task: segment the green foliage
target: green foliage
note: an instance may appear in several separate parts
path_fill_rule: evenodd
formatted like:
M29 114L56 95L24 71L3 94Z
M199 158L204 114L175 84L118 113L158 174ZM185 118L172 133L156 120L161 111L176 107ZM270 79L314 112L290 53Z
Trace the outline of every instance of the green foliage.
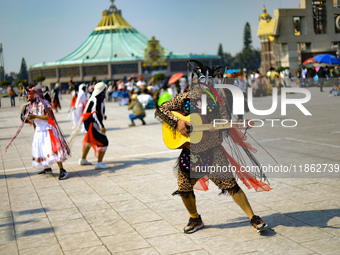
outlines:
M251 28L249 23L247 21L244 28L243 42L243 46L244 48L248 48L251 47L252 42L251 35Z
M279 73L284 69L290 68L288 67L284 67L280 66L282 67L278 67L275 71Z
M231 55L231 54L226 52L225 54L224 52L222 58L225 64L228 68L232 68L233 69L238 68L238 64L236 58Z
M254 49L251 45L252 41L251 36L251 29L249 24L248 21L245 25L244 31L244 35L243 39L244 43L243 51L239 52L234 56L227 52L225 52L221 55L220 55L221 51L223 51L221 42L218 49L218 55L222 57L224 63L228 68L232 69L245 68L249 71L252 71L259 68L261 63L261 51L257 49Z
M24 58L22 58L20 70L18 74L18 79L21 80L28 80L28 75L27 66Z
M1 87L10 85L11 84L10 81L4 80L6 81L1 81L0 84Z
M218 50L217 55L223 58L224 53L223 52L223 48L221 43L220 42Z
M45 77L41 75L37 76L35 78L36 83L37 82L41 82L45 80Z
M241 52L237 53L236 58L240 66L238 67L241 68L246 68L248 72L259 68L261 63L261 54L260 50L254 49L251 47L247 47L249 48L244 48Z
M154 75L153 74L154 82L157 82L163 80L165 78L165 74L163 73L158 73Z

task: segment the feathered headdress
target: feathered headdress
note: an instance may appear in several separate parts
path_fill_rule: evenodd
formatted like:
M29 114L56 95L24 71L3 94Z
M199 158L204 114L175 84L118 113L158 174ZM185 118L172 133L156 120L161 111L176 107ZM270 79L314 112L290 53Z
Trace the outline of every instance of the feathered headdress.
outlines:
M222 107L222 101L219 95L215 89L213 87L213 78L222 73L221 69L225 67L221 66L215 66L211 68L207 66L205 66L200 62L196 60L189 60L188 63L188 70L189 72L189 67L190 65L194 66L192 75L197 77L198 83L200 85L202 85L208 87L215 95L218 99ZM210 94L211 93L202 88L206 93ZM196 67L191 63L195 63L197 65Z

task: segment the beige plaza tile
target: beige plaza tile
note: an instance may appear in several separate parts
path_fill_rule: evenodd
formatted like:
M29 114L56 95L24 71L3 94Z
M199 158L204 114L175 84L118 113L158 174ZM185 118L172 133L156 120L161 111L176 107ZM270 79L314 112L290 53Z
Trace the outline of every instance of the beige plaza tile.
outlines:
M101 237L109 236L118 234L133 233L135 230L124 220L120 218L118 218L113 220L109 219L105 219L100 221L91 223L91 226L96 234Z
M44 234L49 233L54 233L53 227L51 225L47 218L45 217L46 218L42 218L30 221L19 222L15 222L15 228L16 234L18 237L29 236Z
M147 209L147 207L141 202L137 200L125 200L123 201L117 201L110 203L110 204L114 210L115 210L118 212L136 211L143 209Z
M81 232L69 234L62 235L58 236L58 240L63 250L64 251L68 251L77 249L86 248L97 246L101 246L103 244L102 243L94 233L93 231L87 231L85 232Z
M200 247L192 241L184 234L173 234L171 235L161 236L149 238L147 240L156 250L162 254L169 254L182 253L196 250Z
M124 193L119 193L102 196L102 199L109 203L111 203L119 201L130 200L135 199L135 197L134 197L130 194L126 192Z
M46 215L46 211L45 209L40 207L41 208L30 209L26 210L12 211L14 220L16 222L22 222L36 220L37 220L48 217Z
M97 200L99 201L90 201L83 203L77 204L77 207L82 214L86 214L87 212L96 211L104 209L108 210L112 210L112 208L108 202L101 200Z
M10 228L6 229L0 230L0 245L3 245L9 242L15 241L15 233L13 228Z
M52 225L56 235L58 236L63 235L76 233L89 231L93 230L91 228L85 219L81 218L77 218L79 219L66 219L63 221L52 222Z
M287 200L283 200L274 202L264 202L263 204L267 207L273 210L275 210L281 213L298 212L314 210L309 206L305 204L303 204L289 199L285 199Z
M89 193L79 193L79 192L71 196L70 197L74 204L79 205L91 203L98 201L102 201L102 198L99 196L93 191Z
M165 220L169 223L173 225L179 225L177 224L183 225L183 226L187 224L190 216L185 208L181 209L183 210L171 211L161 212L157 213Z
M159 212L178 211L176 210L183 209L184 206L182 201L180 198L176 199L172 198L173 199L160 200L152 202L147 202L145 203L147 207L148 207L152 210L158 213Z
M11 215L6 216L8 217L0 217L0 231L9 229L13 229L14 227L14 225Z
M149 209L142 209L140 210L135 211L121 212L120 214L129 224L133 224L146 222L157 221L163 219L160 215L157 214L153 211Z
M340 239L335 237L332 238L324 239L309 241L311 242L306 242L302 243L302 245L315 252L319 254L332 255L338 254L338 253L340 249Z
M156 237L158 236L174 234L178 233L178 230L164 220L159 220L150 222L134 224L131 226L144 238Z
M115 211L111 208L105 208L103 209L92 207L91 206L92 210L84 211L81 212L82 214L86 219L89 223L100 222L106 221L109 220L114 220L121 219L120 215L118 215L116 211Z
M264 236L257 234L254 230L254 233L257 237L252 240L245 241L243 240L238 240L238 236L231 237L223 242L218 242L219 245L209 245L207 244L203 245L208 252L212 254L246 254L250 253L267 254L282 254L287 255L301 254L305 255L314 253L310 250L299 244L279 235L269 236Z
M84 217L83 216L76 207L72 207L74 208L64 209L66 210L48 211L46 212L47 216L52 224L53 224L56 222L63 221L65 222L76 219L80 219Z
M58 245L58 242L54 233L45 233L43 234L35 235L21 236L17 238L17 242L18 244L19 250L25 249L29 249L36 248L44 246L49 246Z
M80 249L78 249L67 251L65 251L64 255L109 255L111 254L105 246L94 246L92 247Z
M110 236L102 237L101 239L105 245L112 253L119 253L119 254L123 252L130 251L138 250L144 248L149 248L150 246L139 234L135 233L128 233L126 234L117 234Z
M129 251L117 252L116 252L112 254L127 255L157 255L161 254L158 252L153 248L140 248L142 249L138 249Z
M19 254L16 242L14 241L9 241L11 242L7 242L3 244L0 244L0 255L8 255L12 254L14 255Z
M45 254L52 255L62 255L63 253L61 249L59 244L54 244L56 245L50 245L27 249L21 249L20 251L20 255L47 255Z
M290 226L291 227L283 226L279 226L275 227L275 232L285 237L295 241L296 242L301 243L315 240L319 240L326 239L334 237L332 234L322 230L322 228L319 228L307 226L298 227Z
M206 255L210 254L206 251L202 249L198 249L200 250L191 251L187 252L183 252L177 253L175 254L188 255Z
M318 229L321 231L323 231L332 235L334 236L332 237L335 237L340 238L340 223L339 225L335 225L321 228Z
M58 198L51 200L53 199L46 201L42 201L43 208L49 211L63 210L67 209L71 209L75 207L75 206L72 202L68 197L63 197L65 198Z

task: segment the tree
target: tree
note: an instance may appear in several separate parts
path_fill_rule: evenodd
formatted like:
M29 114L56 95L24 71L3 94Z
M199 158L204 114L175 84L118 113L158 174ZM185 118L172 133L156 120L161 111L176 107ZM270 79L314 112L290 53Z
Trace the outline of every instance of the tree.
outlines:
M220 42L218 49L217 55L221 57L222 59L224 55L222 44Z
M223 54L222 60L223 59L225 65L229 68L234 69L238 68L238 65L236 61L236 58L231 55L230 53L226 52L224 53Z
M246 48L251 47L252 42L251 35L251 28L249 23L247 21L244 28L243 43L243 47Z
M247 47L249 48L244 48L241 52L237 53L236 58L236 59L239 64L239 66L245 68L249 71L251 71L259 68L261 63L261 54L260 50L256 49L251 48L253 47Z
M7 86L11 84L11 82L6 80L0 82L0 87L2 87L6 88Z
M41 75L35 77L35 81L38 83L44 81L45 79L45 77Z
M21 80L28 80L28 77L27 66L24 58L22 58L20 70L18 75L18 79Z
M165 78L165 74L163 73L158 73L154 75L153 74L154 82L157 82L163 80Z

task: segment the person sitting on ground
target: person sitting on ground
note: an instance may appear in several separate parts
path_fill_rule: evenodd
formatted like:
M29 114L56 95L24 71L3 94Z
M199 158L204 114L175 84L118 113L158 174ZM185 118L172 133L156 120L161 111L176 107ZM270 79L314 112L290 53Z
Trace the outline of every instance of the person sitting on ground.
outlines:
M133 110L133 113L130 114L129 117L131 121L131 124L129 124L129 127L135 126L134 120L136 119L140 119L142 121L142 125L144 125L146 124L144 120L146 114L141 103L138 101L138 97L137 94L133 94L131 98L131 101L129 105L128 106L128 110Z
M333 96L340 96L340 79L338 78L336 78L335 83L333 87L330 91L329 94L330 92L330 97Z

